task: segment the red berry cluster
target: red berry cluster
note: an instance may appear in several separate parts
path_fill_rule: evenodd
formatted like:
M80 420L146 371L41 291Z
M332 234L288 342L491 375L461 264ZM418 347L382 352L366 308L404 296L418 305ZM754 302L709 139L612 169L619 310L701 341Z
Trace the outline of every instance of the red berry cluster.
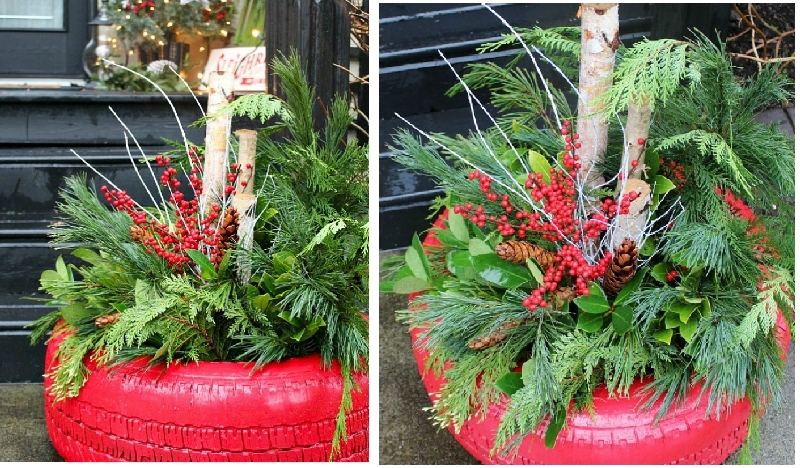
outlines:
M669 284L670 283L678 276L678 271L673 269L666 274L666 280Z
M531 211L514 206L508 194L501 194L494 190L491 177L476 170L469 173L467 179L477 181L488 202L500 202L486 206L469 203L454 206L454 212L481 228L491 222L504 237L516 236L521 239L532 234L538 234L545 240L553 242L563 241L564 245L559 247L554 264L545 271L543 284L532 292L522 303L531 310L547 304L545 295L556 292L560 284L572 285L578 295L589 295L588 285L604 274L612 258L612 252L607 252L597 264L590 265L580 247L589 244L595 245L597 240L608 228L611 219L618 214L627 214L631 203L640 195L635 191L621 195L617 204L612 198L605 198L599 211L578 217L578 195L574 183L582 163L574 151L581 146L579 134L571 134L569 121L564 121L560 130L565 142L565 151L560 155L564 166L550 169L547 183L542 173L529 173L524 187L530 191L531 200L541 209Z
M206 217L200 218L197 198L187 201L183 193L174 189L180 188L181 183L177 178L177 169L171 166L172 159L158 154L155 158L156 165L165 168L160 177L160 182L163 187L170 189L171 194L167 202L172 205L176 221L172 224L159 222L155 217L148 218L148 214L135 208L135 203L125 190L110 190L105 185L100 188L106 199L117 210L124 211L130 216L137 228L148 234L137 239L147 248L147 253L154 253L167 261L169 267L179 272L184 272L184 265L191 260L186 254L186 250L200 250L208 246L212 256L216 253L221 237L218 226L221 208L216 204L212 205ZM196 194L202 193L203 187L202 180L198 175L202 158L197 153L195 146L189 153L192 169L188 177L190 183ZM232 183L225 188L232 188Z
M539 307L544 307L548 305L545 295L556 291L566 272L571 278L571 282L574 286L577 295L584 296L589 294L588 284L603 275L612 260L612 254L609 250L596 265L589 265L580 249L574 245L566 244L557 252L555 264L546 270L544 275L543 284L532 291L530 295L523 300L522 305L532 311Z
M748 222L749 226L747 233L750 236L756 237L766 232L765 226L759 222L758 218L750 207L741 199L735 196L729 189L725 189L725 193L723 199L728 206L732 214ZM756 258L761 259L763 254L770 254L777 258L778 254L769 245L769 238L763 235L760 239L756 239L756 244L752 247L757 253ZM721 188L715 187L714 189L718 196L723 196Z

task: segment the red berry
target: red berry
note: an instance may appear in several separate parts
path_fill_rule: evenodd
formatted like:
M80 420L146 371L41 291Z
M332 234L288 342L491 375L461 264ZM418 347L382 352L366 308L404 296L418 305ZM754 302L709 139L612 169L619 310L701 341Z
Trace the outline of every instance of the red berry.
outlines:
M631 166L635 168L636 167L637 167L639 163L638 160L635 160L631 162Z
M643 138L637 138L639 139L637 141L639 145L644 145L645 143L645 139Z

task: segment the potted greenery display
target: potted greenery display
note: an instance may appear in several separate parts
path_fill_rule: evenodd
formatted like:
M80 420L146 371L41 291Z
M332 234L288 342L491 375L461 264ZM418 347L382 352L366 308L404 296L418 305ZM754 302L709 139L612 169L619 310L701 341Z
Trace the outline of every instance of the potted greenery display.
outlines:
M789 198L794 192L794 145L775 125L762 125L753 120L758 109L792 98L788 79L768 68L752 79L738 81L722 46L698 34L691 40L644 40L627 49L619 43L617 4L583 4L581 28L522 29L480 49L484 52L508 45L524 45L522 53L505 68L492 63L474 64L451 92L465 92L475 113L485 111L472 90L489 88L493 106L505 115L491 119L493 127L457 137L430 133L424 142L405 130L395 137L393 157L407 168L432 176L446 192L432 207L439 216L423 242L415 236L404 257L388 261L384 290L411 295L410 308L397 314L410 328L421 375L433 402L432 420L450 431L480 461L490 463L719 463L740 446L768 403L781 402L780 386L793 320L794 268L794 210ZM548 66L560 84L578 79L576 111L564 93L544 79L541 70ZM531 57L533 70L516 67L520 59Z
M285 101L265 94L245 96L228 104L232 74L212 74L205 148L179 143L179 149L147 160L147 169L137 172L143 180L160 176L160 192L148 189L152 206L143 206L109 181L98 189L109 204L104 204L82 176L68 178L58 209L62 218L53 225L53 247L66 248L81 262L71 265L59 256L55 269L43 272L40 285L57 309L35 322L34 343L50 332L45 375L47 427L55 447L66 460L283 461L368 460L367 301L367 148L346 138L351 118L347 101L338 97L330 104L323 132L314 131L311 113L316 102L296 54L274 60L272 69L280 78ZM231 113L262 119L278 116L277 123L258 132L240 129L235 141L229 135ZM228 157L228 148L235 147L238 159Z

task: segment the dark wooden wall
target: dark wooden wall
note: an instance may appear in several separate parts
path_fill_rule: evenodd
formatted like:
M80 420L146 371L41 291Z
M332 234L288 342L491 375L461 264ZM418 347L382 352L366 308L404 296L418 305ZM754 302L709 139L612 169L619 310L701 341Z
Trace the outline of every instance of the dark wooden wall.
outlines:
M123 129L109 109L110 105L130 129L149 157L168 148L161 139L181 140L178 125L166 101L159 95L70 90L0 90L0 382L37 382L43 379L44 346L29 347L29 332L23 326L47 312L42 303L24 299L42 297L38 291L38 279L43 270L52 269L59 254L68 255L68 251L55 251L48 243L48 227L56 218L54 210L58 192L68 174L87 173L90 184L96 187L105 184L69 151L74 150L120 187L127 189L136 200L146 202L147 195L137 177L125 148ZM200 117L200 109L190 95L180 95L171 97L184 127ZM187 129L187 138L202 145L204 135L201 129ZM148 173L145 178L152 190L155 185Z
M464 94L449 99L444 94L457 80L438 54L441 49L461 75L466 64L489 60L505 64L519 49L511 48L483 55L476 54L475 49L480 44L497 40L507 30L497 18L479 4L445 4L380 4L380 41L379 110L380 128L379 141L380 249L389 249L407 246L414 232L422 232L431 225L428 220L430 201L440 193L430 179L407 171L392 162L387 144L398 129L406 126L394 114L398 113L425 131L435 131L454 135L467 133L473 126ZM722 29L723 39L728 27L730 4L621 4L620 9L620 32L622 41L629 45L644 36L652 38L687 36L689 27L697 27L708 35L715 29ZM575 17L579 4L496 4L492 7L514 27L580 26L580 20ZM477 93L483 102L488 102L486 93ZM487 126L487 118L479 119L479 125Z

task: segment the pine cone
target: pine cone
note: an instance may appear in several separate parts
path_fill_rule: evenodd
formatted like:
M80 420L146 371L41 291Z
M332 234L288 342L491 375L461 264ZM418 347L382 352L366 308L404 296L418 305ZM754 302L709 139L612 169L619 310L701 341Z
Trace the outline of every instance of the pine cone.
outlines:
M638 250L635 243L626 237L614 253L612 261L606 269L602 286L609 300L613 300L626 283L632 279L636 272L636 264L638 257Z
M234 207L229 207L224 213L220 229L220 239L218 244L216 253L211 260L214 265L218 267L227 251L235 246L238 240L239 215L238 214Z
M502 259L513 263L524 264L527 258L533 258L543 270L547 270L555 263L556 255L535 244L525 241L510 240L502 242L496 246L495 250L498 256Z
M95 325L99 328L103 328L108 326L116 322L120 319L121 315L119 312L114 312L114 313L99 317L95 321Z
M576 297L576 293L574 288L570 287L563 286L558 288L555 292L555 296L552 303L551 307L555 309L561 309L565 303L569 302Z
M489 334L475 340L467 345L469 348L477 351L485 349L495 345L503 341L514 327L521 325L524 321L511 320L504 323L496 330Z

